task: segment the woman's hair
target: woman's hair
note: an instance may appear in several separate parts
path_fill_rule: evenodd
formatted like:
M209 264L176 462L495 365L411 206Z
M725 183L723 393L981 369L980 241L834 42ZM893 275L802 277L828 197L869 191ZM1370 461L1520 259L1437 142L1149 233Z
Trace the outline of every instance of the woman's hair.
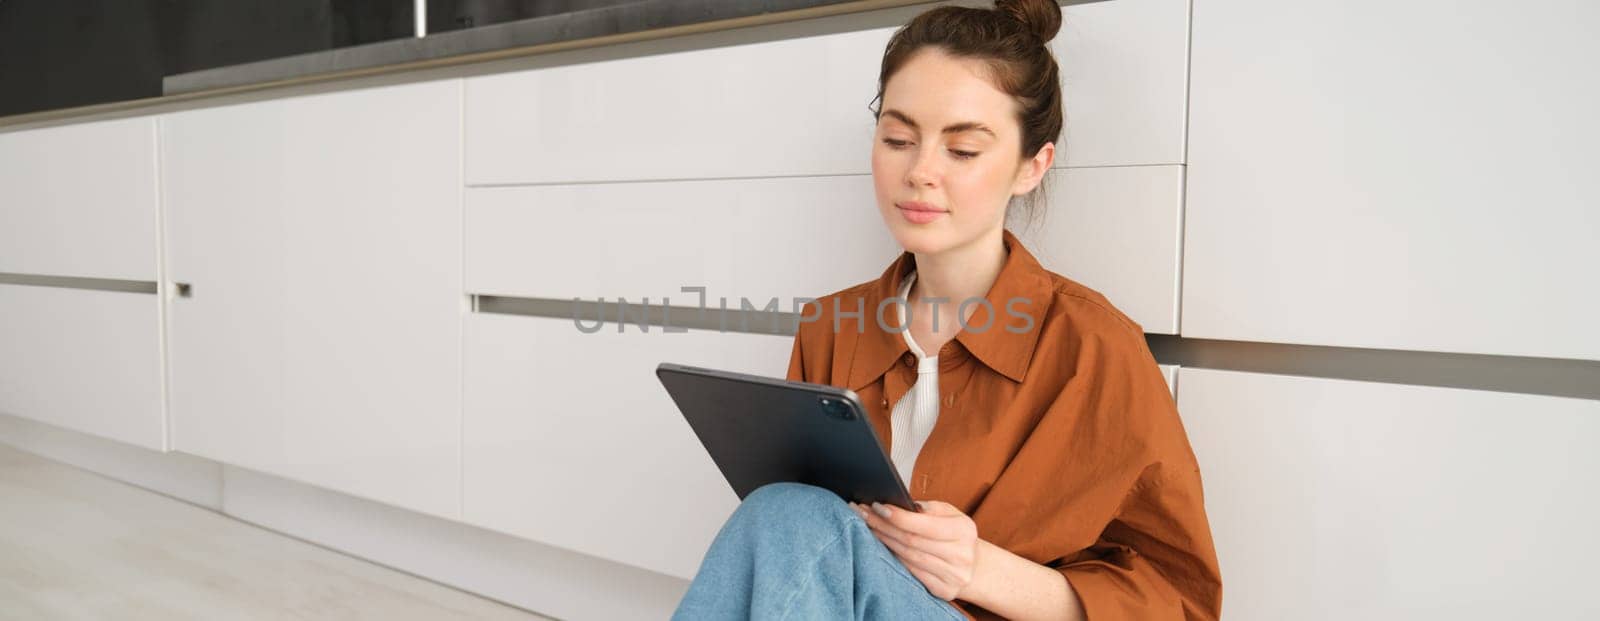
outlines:
M924 47L935 47L952 56L982 61L988 68L989 77L996 87L1011 96L1016 103L1016 115L1021 131L1021 159L1031 159L1045 143L1055 141L1061 134L1063 119L1058 66L1047 44L1062 26L1062 12L1056 0L996 0L993 10L946 5L923 12L896 31L886 47L882 62L875 101L881 105L885 85L907 60ZM1025 197L1030 221L1037 210L1044 183L1042 179L1039 186ZM876 121L882 109L868 104Z

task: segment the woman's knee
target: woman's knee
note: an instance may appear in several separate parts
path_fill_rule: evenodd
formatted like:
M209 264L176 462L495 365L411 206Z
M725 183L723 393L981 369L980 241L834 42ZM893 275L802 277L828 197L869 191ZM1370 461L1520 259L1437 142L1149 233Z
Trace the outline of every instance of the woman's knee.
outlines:
M744 514L744 518L764 522L827 522L834 518L854 515L843 500L833 492L817 486L793 482L779 482L764 485L748 494L739 506L737 513Z

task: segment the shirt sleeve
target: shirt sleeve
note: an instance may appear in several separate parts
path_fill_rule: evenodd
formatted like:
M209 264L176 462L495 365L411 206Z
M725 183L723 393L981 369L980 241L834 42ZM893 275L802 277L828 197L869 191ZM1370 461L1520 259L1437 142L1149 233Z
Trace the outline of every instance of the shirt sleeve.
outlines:
M1131 463L1140 470L1094 544L1057 566L1078 595L1089 620L1155 619L1214 620L1220 616L1221 582L1210 527L1206 517L1200 473L1166 382L1139 334L1139 339L1110 353L1098 382L1103 400L1095 405L1114 415L1129 417L1131 436L1122 444L1144 458Z
M1198 472L1179 470L1157 479L1144 480L1131 491L1122 509L1083 558L1058 568L1078 595L1089 620L1154 619L1216 620L1220 617L1221 585L1202 499Z

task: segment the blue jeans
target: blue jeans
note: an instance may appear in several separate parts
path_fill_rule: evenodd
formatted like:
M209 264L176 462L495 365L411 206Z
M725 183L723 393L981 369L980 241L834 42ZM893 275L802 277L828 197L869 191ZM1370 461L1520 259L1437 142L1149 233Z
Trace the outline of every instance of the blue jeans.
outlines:
M688 590L674 614L673 620L730 619L944 619L964 621L968 618L949 602L932 594L871 531L863 519L832 491L799 483L773 483L751 492L717 534Z

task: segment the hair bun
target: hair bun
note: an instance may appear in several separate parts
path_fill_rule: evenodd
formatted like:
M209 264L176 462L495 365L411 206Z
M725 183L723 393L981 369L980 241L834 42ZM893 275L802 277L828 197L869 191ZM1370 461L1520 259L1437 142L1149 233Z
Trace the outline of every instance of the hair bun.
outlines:
M994 10L1006 17L1020 22L1038 37L1042 43L1048 43L1058 32L1062 22L1062 11L1056 0L996 0Z

